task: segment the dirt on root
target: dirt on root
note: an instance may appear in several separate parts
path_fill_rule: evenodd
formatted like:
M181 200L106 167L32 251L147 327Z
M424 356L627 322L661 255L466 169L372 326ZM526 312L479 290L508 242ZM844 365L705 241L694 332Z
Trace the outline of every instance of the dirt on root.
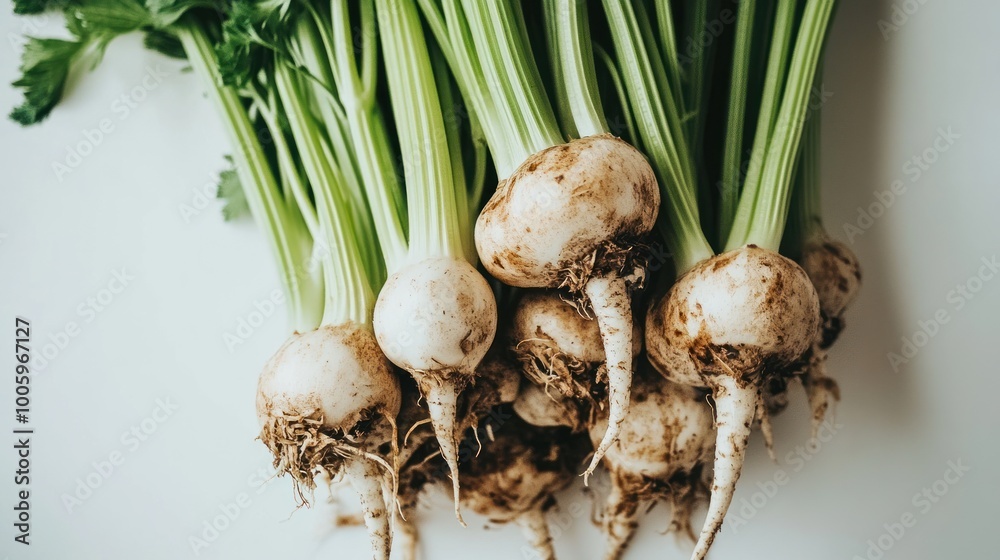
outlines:
M479 216L489 216L489 223L506 223L510 221L511 193L526 181L533 185L538 180L550 181L562 186L560 191L584 206L606 214L607 230L596 237L593 231L580 231L561 247L562 262L544 264L544 278L524 279L521 285L516 278L506 280L522 287L562 287L580 295L590 275L625 270L630 274L637 267L645 268L645 251L641 241L648 237L653 227L660 196L655 177L644 156L620 139L604 134L574 140L569 143L550 147L531 155L507 179L502 180ZM532 269L535 263L523 259L524 249L511 239L508 247L498 248L496 253L486 258L488 267L510 272ZM607 199L609 189L621 186L626 181L631 188L628 204L636 209L625 215L616 203ZM583 159L593 145L608 153L608 157L601 160ZM583 175L584 179L565 186L567 175L579 175L580 168L591 170ZM526 232L532 232L532 224L525 224ZM616 145L612 148L606 143L610 140ZM636 163L641 158L644 164ZM607 169L597 170L602 165Z
M588 314L589 302L586 297L584 289L591 278L613 275L636 279L631 281L629 287L631 291L642 290L649 264L650 247L646 242L648 236L641 232L627 229L613 239L605 241L596 247L582 248L583 257L559 263L559 281L555 288L568 290L574 296L568 301L584 314ZM566 252L575 255L571 241Z
M618 488L624 497L620 502L607 504L604 515L625 516L632 516L641 505L650 509L660 502L664 502L672 508L671 522L668 531L686 536L693 541L696 540L691 521L692 514L701 506L708 503L711 494L708 471L705 464L699 463L689 471L677 471L669 478L665 480L618 471L611 471L612 484Z
M561 351L558 347L540 333L539 338L519 342L512 349L515 356L522 365L522 371L530 380L538 385L556 390L565 397L576 399L592 399L591 389L594 383L594 372L598 365L582 361Z
M788 379L802 373L808 365L809 351L800 356L790 356L785 349L788 337L794 337L796 333L769 326L763 336L777 351L750 344L721 344L713 342L713 333L709 332L700 303L695 303L695 309L686 309L682 304L672 308L662 318L660 313L654 315L654 327L667 328L666 323L685 325L700 319L700 326L697 335L684 342L689 356L703 376L723 375L735 377L740 387L754 386L765 387L771 383L777 395L779 386L786 385ZM769 275L760 275L760 281L766 283L765 292L761 295L758 309L759 317L780 316L800 292L796 287L811 282L802 267L785 258L774 255L775 259L755 258L755 263L770 270ZM713 273L728 266L743 254L770 253L749 244L746 249L725 253L697 266L710 268ZM682 340L687 338L686 332L673 333ZM671 315L676 316L679 321L670 321Z
M472 456L459 472L465 505L496 522L508 522L520 514L538 508L545 510L554 504L553 494L572 483L583 459L590 450L589 439L583 434L573 434L569 428L542 428L529 425L512 413L502 424L492 431L494 439L481 442L482 447L478 454ZM477 445L476 441L467 438L463 445Z
M361 452L365 435L381 416L374 410L364 411L362 420L347 432L325 428L322 414L317 410L307 414L288 414L269 409L269 413L258 438L271 450L274 457L273 465L279 477L287 474L292 477L295 494L300 505L308 505L315 486L314 477L317 471L326 471L332 476L339 472L344 460Z
M819 344L819 348L823 350L827 350L832 347L839 337L845 325L842 317L829 317L822 313L822 319L821 334Z

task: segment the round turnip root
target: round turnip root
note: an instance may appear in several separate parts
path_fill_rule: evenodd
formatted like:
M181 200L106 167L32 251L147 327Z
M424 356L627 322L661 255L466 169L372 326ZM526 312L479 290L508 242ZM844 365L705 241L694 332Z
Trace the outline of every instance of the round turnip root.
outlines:
M531 382L524 385L514 405L515 411L529 423L542 427L566 426L578 430L583 428L595 409L605 407L607 369L604 363L604 349L600 331L596 322L585 317L574 306L562 299L556 290L528 290L519 301L515 310L509 334L512 352L522 364L522 372ZM633 358L641 353L642 337L637 324L633 324L632 349Z
M562 396L557 393L547 393L543 387L530 382L523 384L517 398L513 404L514 411L529 424L539 427L568 427L577 433L587 426L587 422L591 408L576 401Z
M602 364L605 358L603 344L599 327L596 322L581 315L575 307L564 301L556 291L532 290L526 292L518 303L514 313L509 335L514 356L522 363L522 372L534 383L555 391L564 396L577 399L590 399L595 367Z
M848 306L856 297L860 287L861 279L860 263L852 251L844 244L820 233L804 245L800 262L813 284L818 294L822 324L818 337L814 343L808 367L802 378L812 412L812 429L815 437L828 411L840 398L839 385L826 374L826 361L830 347L834 344L843 327L843 314Z
M596 322L582 315L576 307L563 299L559 292L551 290L529 290L521 298L515 310L509 334L513 354L522 364L522 372L533 382L544 387L547 393L554 390L563 396L590 403L594 399L593 391L598 379L606 376L604 346L599 326ZM632 358L641 352L642 338L638 325L633 325L632 344Z
M424 259L401 269L389 278L380 292L374 311L374 326L379 345L393 363L409 372L415 379L426 402L442 454L451 471L457 518L461 521L459 506L458 450L457 445L460 431L456 421L458 395L473 380L477 367L490 347L496 332L497 312L494 296L487 282L472 265L463 260L444 257Z
M787 377L799 370L819 330L819 300L811 281L798 264L774 252L750 244L703 261L679 278L667 295L652 306L646 318L646 345L649 358L658 371L672 381L691 386L710 388L715 402L717 435L712 492L708 515L692 558L702 560L721 526L737 483L752 425L756 416L766 414L761 391L773 377Z
M860 288L861 276L860 264L855 254L843 243L824 236L805 245L801 259L801 265L813 283L818 294L820 310L824 318L824 337L827 347L834 342L841 326L835 322L855 299Z
M607 539L606 560L616 560L621 557L637 528L640 505L659 500L667 501L672 507L671 530L694 538L690 523L691 510L698 502L707 500L708 492L705 476L713 456L716 435L712 414L704 391L670 382L660 377L640 374L635 377L632 390L632 406L618 440L604 457L611 476L612 487L605 506L602 525ZM590 427L591 441L599 441L605 429L606 415L602 415Z
M291 474L299 501L307 503L304 489L315 488L315 476L330 479L344 477L359 493L376 560L388 560L391 538L388 506L394 503L391 481L396 478L391 464L396 459L380 457L380 448L395 449L395 419L400 409L401 396L399 381L367 326L349 322L335 326L325 325L313 331L294 334L266 364L259 378L256 408L262 427L260 438L275 456L274 465L279 474Z
M475 240L482 263L495 278L515 287L566 288L583 309L592 309L602 335L609 380L610 421L608 431L585 474L590 474L615 438L628 409L632 359L632 318L628 288L644 280L645 268L636 245L653 228L660 200L656 179L645 157L631 145L610 135L594 135L542 150L527 158L512 175L501 183L476 221Z
M497 429L493 441L484 447L479 455L471 459L468 466L462 469L463 505L497 523L516 522L522 529L537 558L555 560L555 553L544 513L555 504L554 494L569 485L574 478L574 472L583 457L586 447L582 438L572 436L566 429L545 429L532 426L513 416Z

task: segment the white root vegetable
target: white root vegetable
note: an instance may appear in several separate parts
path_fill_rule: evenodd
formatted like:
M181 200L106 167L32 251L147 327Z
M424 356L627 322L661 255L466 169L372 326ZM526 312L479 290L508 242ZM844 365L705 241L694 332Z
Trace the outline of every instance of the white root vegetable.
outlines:
M512 353L521 362L524 375L533 382L524 388L515 405L515 411L531 424L544 427L563 425L577 430L583 428L594 410L605 407L607 372L603 343L597 322L584 317L575 306L563 300L559 292L551 290L530 290L520 299L515 310L509 334ZM639 325L634 322L630 365L642 350L642 338Z
M534 553L533 557L548 560L555 560L555 553L545 514L555 503L554 494L569 485L574 478L574 470L579 463L585 450L580 437L573 437L564 429L544 429L530 426L514 415L496 430L492 441L484 445L480 454L470 460L468 466L461 471L463 490L463 505L496 523L515 523L520 526Z
M447 471L447 466L433 461L437 454L437 448L433 444L433 434L428 430L421 430L419 435L413 433L404 451L407 460L400 466L398 500L399 506L394 513L393 550L397 552L399 560L417 560L419 553L419 534L416 521L420 496L425 488L434 483Z
M468 194L475 179L467 183L458 122L447 122L443 110L453 110L452 85L442 59L430 55L416 2L376 1L375 6L389 92L404 177L407 216L405 230L398 221L385 239L387 247L397 258L386 260L389 276L376 301L373 321L376 335L389 360L412 374L426 402L439 447L451 473L456 516L461 523L458 466L458 442L462 428L457 423L458 394L475 380L476 370L492 344L496 332L497 310L492 288L474 266ZM373 85L378 72L372 72L374 57L365 57L361 75ZM350 37L348 3L337 2L344 16L341 36ZM394 170L388 158L375 157L383 166L384 177L392 176ZM374 104L373 86L366 85L363 97ZM391 213L395 205L391 198L378 212ZM354 65L356 54L347 56Z
M641 492L643 488L630 489L629 481L620 479L612 474L612 486L601 515L601 527L607 541L603 560L619 560L624 554L638 528L639 522L639 511L640 501L635 496Z
M397 510L394 514L394 539L393 550L399 551L399 556L400 560L417 560L419 557L419 532L411 517L412 512L404 519Z
M814 285L818 295L820 308L825 320L832 321L841 317L849 305L856 297L860 288L861 276L860 264L856 256L844 243L823 236L805 245L801 259L801 265ZM840 330L826 334L833 336L827 340L831 345Z
M497 312L494 296L487 282L472 265L463 260L448 258L429 258L404 267L389 278L380 292L374 311L374 327L378 343L392 362L410 373L415 379L426 402L442 454L451 472L457 517L461 521L459 502L458 447L460 432L457 422L458 394L473 381L477 367L489 349L496 332Z
M389 277L376 302L374 316L375 335L390 360L408 371L423 371L452 370L465 375L471 375L489 350L496 330L497 312L494 296L487 282L472 265L462 259L430 258L405 267Z
M555 392L547 393L545 389L531 382L522 384L521 390L513 404L514 412L531 425L541 427L567 427L576 432L582 430L586 425L589 415L585 414L583 409L589 411L591 407L585 407L576 401L565 397Z
M292 476L298 498L307 504L306 491L315 488L314 477L328 478L345 477L360 495L365 521L371 539L375 560L387 560L391 541L389 506L395 507L391 482L396 476L391 465L396 458L380 456L380 447L394 449L395 419L400 409L401 395L398 379L379 348L369 326L349 322L335 326L325 325L313 331L294 334L265 365L258 382L257 414L262 426L260 438L274 454L276 471Z
M628 409L631 378L632 318L628 287L644 280L645 270L635 244L653 228L660 200L656 179L645 157L636 148L610 135L596 135L545 149L527 158L510 177L501 183L479 216L475 230L476 246L484 266L498 279L515 287L566 288L586 310L586 303L595 314L602 338L609 376L608 390L611 415L608 431L585 474L590 475L616 436Z
M420 403L422 399L415 383L410 379L403 379L401 384L403 391L402 407L398 418L399 430L402 439L399 456L399 479L397 499L399 507L394 513L394 527L393 550L399 560L417 560L419 552L419 533L416 522L420 496L425 488L443 479L447 472L447 466L440 460L438 448L426 409Z
M694 538L690 524L690 518L694 505L707 498L707 486L704 477L713 456L716 435L711 409L708 405L704 391L677 384L659 377L640 374L636 376L632 391L633 399L631 411L623 426L619 439L608 451L605 460L611 475L612 487L604 508L602 525L607 541L605 560L616 560L621 558L638 525L640 507L657 500L667 501L672 507L671 530ZM602 436L607 418L600 417L590 428L590 435L595 444Z
M544 387L549 394L554 391L563 396L586 402L592 401L595 384L605 376L605 370L599 368L605 363L604 347L599 323L583 315L576 307L564 300L560 292L551 290L529 290L519 301L515 310L509 333L512 353L522 364L523 373L533 382ZM631 360L641 352L642 338L638 324L633 324Z
M802 377L802 382L806 392L812 413L812 429L814 438L828 413L840 398L839 386L826 372L826 361L829 350L838 337L843 327L843 312L856 297L860 288L861 278L860 263L852 251L844 244L820 233L804 245L800 262L813 284L818 294L822 324L818 337L814 342L808 368Z
M441 457L440 448L435 438L426 409L420 405L422 399L416 386L403 382L404 396L402 409L399 416L399 425L403 438L400 453L400 463L398 500L399 506L394 525L394 548L400 560L417 560L419 544L419 535L415 521L420 496L425 488L445 480L449 472L449 467ZM478 368L475 383L461 394L458 404L458 428L461 433L480 425L480 421L491 417L491 412L501 405L513 402L517 396L521 377L513 365L496 353L489 353Z
M521 528L526 540L535 553L533 557L538 560L557 560L553 542L544 511L540 509L533 509L519 515L515 521Z
M593 382L593 366L603 363L605 356L599 327L596 322L585 317L572 305L564 301L558 292L545 290L529 290L521 297L514 311L509 334L512 353L522 364L524 375L533 382L546 388L550 388L567 397L583 399L590 396L590 388Z
M816 291L805 272L796 263L774 252L750 244L704 261L679 278L666 296L652 306L646 319L646 347L651 362L661 374L678 383L711 389L715 403L717 431L714 476L708 515L692 556L695 560L702 560L722 525L739 477L752 423L758 414L767 414L762 402L762 390L773 377L785 377L800 367L819 330L819 303Z
M608 133L593 77L593 58L573 37L586 37L585 11L575 3L565 3L565 11L547 3L546 14L561 14L558 51L579 52L572 79L565 68L556 72L575 93L574 130L583 137L566 143L536 65L523 12L519 3L452 0L440 3L420 2L441 44L450 48L449 62L469 106L475 111L496 165L500 185L480 213L475 226L475 243L482 265L500 281L515 287L566 288L584 310L589 302L600 328L608 367L610 420L607 434L584 475L590 475L613 440L628 409L631 374L632 319L628 288L644 281L645 267L638 242L653 229L661 197L654 173L642 152Z
M391 483L385 481L385 472L381 467L370 460L356 456L345 458L343 474L359 496L365 524L369 530L374 558L388 558L391 550L393 533L390 522L392 515L389 505L396 503ZM395 511L395 507L390 508Z

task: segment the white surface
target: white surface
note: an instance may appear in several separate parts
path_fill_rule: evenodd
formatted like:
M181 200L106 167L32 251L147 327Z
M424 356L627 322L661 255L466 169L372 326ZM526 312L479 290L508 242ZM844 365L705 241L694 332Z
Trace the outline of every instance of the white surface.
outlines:
M231 353L222 339L279 285L266 248L252 228L222 224L216 202L186 222L180 211L222 166L226 143L212 109L180 65L140 51L133 37L112 46L105 64L80 84L44 125L22 130L6 120L0 126L0 295L0 322L12 326L15 314L31 319L36 350L73 320L81 331L33 381L32 520L31 548L13 543L13 437L0 441L0 554L15 559L176 559L196 557L189 540L242 492L250 504L197 558L366 558L366 537L352 528L320 539L321 516L314 510L296 512L288 480L261 486L269 455L254 435L253 393L259 366L282 340L286 321L280 309ZM844 389L837 433L807 463L784 460L809 436L802 397L777 422L780 465L770 464L758 439L754 440L731 517L711 556L716 559L865 559L869 544L908 511L917 522L893 543L883 557L912 560L992 556L997 515L997 376L999 280L987 282L969 305L957 310L948 292L977 273L980 259L1000 253L1000 181L995 166L1000 147L998 2L895 1L920 7L884 41L877 22L892 15L890 2L843 1L830 48L826 86L834 94L826 106L824 175L827 226L843 240L842 227L899 178L909 187L853 244L865 267L865 285L829 367ZM522 559L520 534L511 526L483 532L475 521L461 531L440 498L423 526L427 559ZM561 558L597 558L601 538L589 522L590 500L574 489L553 519ZM666 524L660 507L645 522L628 558L686 559L691 546L657 534ZM894 372L885 356L942 308L950 319L907 365ZM102 118L112 119L115 129L60 183L51 167ZM68 513L61 499L117 449L125 460L88 499ZM917 181L905 162L931 145L940 126L961 136ZM955 459L972 468L927 512L912 497L940 478ZM781 470L789 481L737 532L733 513ZM78 307L102 290L122 266L135 278L89 323ZM159 64L168 74L126 118L111 105ZM121 435L151 415L159 397L180 407L134 450ZM13 428L12 379L5 374L0 385L0 433ZM5 84L15 77L16 55L5 45L0 78ZM18 34L25 24L3 9L3 35ZM42 35L55 33L58 20L32 20ZM20 101L12 88L0 89L3 110ZM13 345L13 326L0 333Z

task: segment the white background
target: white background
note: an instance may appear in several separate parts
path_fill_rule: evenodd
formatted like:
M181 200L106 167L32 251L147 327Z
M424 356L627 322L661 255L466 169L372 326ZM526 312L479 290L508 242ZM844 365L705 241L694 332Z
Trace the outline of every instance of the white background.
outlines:
M284 309L280 309L231 353L222 339L279 285L267 248L253 228L222 223L216 202L188 220L181 213L222 167L227 145L216 115L182 65L142 51L133 36L112 45L104 65L81 81L45 124L24 130L5 120L0 126L0 323L11 347L15 315L31 319L36 350L73 321L81 330L32 381L32 527L30 548L13 543L13 436L0 437L0 559L176 559L196 557L189 541L242 492L251 502L198 558L367 558L365 536L360 529L327 530L326 515L313 509L296 512L288 480L258 486L270 460L264 446L255 441L254 388L260 365L285 337ZM789 413L777 419L778 465L771 463L755 437L733 511L782 469L789 480L735 531L732 515L711 556L716 559L865 559L870 544L909 511L918 522L898 539L883 537L886 559L986 558L995 545L997 513L997 411L1000 280L990 281L960 310L947 294L977 274L981 259L1000 253L998 153L1000 149L999 3L988 1L896 0L919 9L884 37L877 22L893 15L890 2L843 1L829 48L823 170L827 226L844 241L844 228L898 179L908 188L852 242L864 265L865 284L829 366L844 390L837 432L805 464L785 461L809 437L803 399L798 394ZM461 530L440 495L422 515L427 559L521 559L521 537L512 526L483 530L480 519ZM553 521L561 558L597 558L602 540L588 521L591 500L576 489L565 494ZM691 545L659 534L666 522L660 507L647 517L629 558L686 559ZM16 20L3 8L2 31L16 43L0 45L0 83L15 79L18 33L56 34L61 22L55 17ZM106 117L115 129L60 182L51 167ZM897 372L886 358L941 308L949 321ZM125 459L89 498L68 511L62 499L116 450ZM152 414L159 398L179 407L137 449L122 441L122 434ZM77 308L102 290L121 267L135 278L89 323ZM943 476L951 460L972 468L926 512L912 498ZM113 102L140 84L151 66L168 74L125 118ZM932 146L940 128L960 135L919 177L905 163ZM13 429L13 380L6 374L0 382L0 433ZM14 89L1 88L0 105L5 111L20 101Z

